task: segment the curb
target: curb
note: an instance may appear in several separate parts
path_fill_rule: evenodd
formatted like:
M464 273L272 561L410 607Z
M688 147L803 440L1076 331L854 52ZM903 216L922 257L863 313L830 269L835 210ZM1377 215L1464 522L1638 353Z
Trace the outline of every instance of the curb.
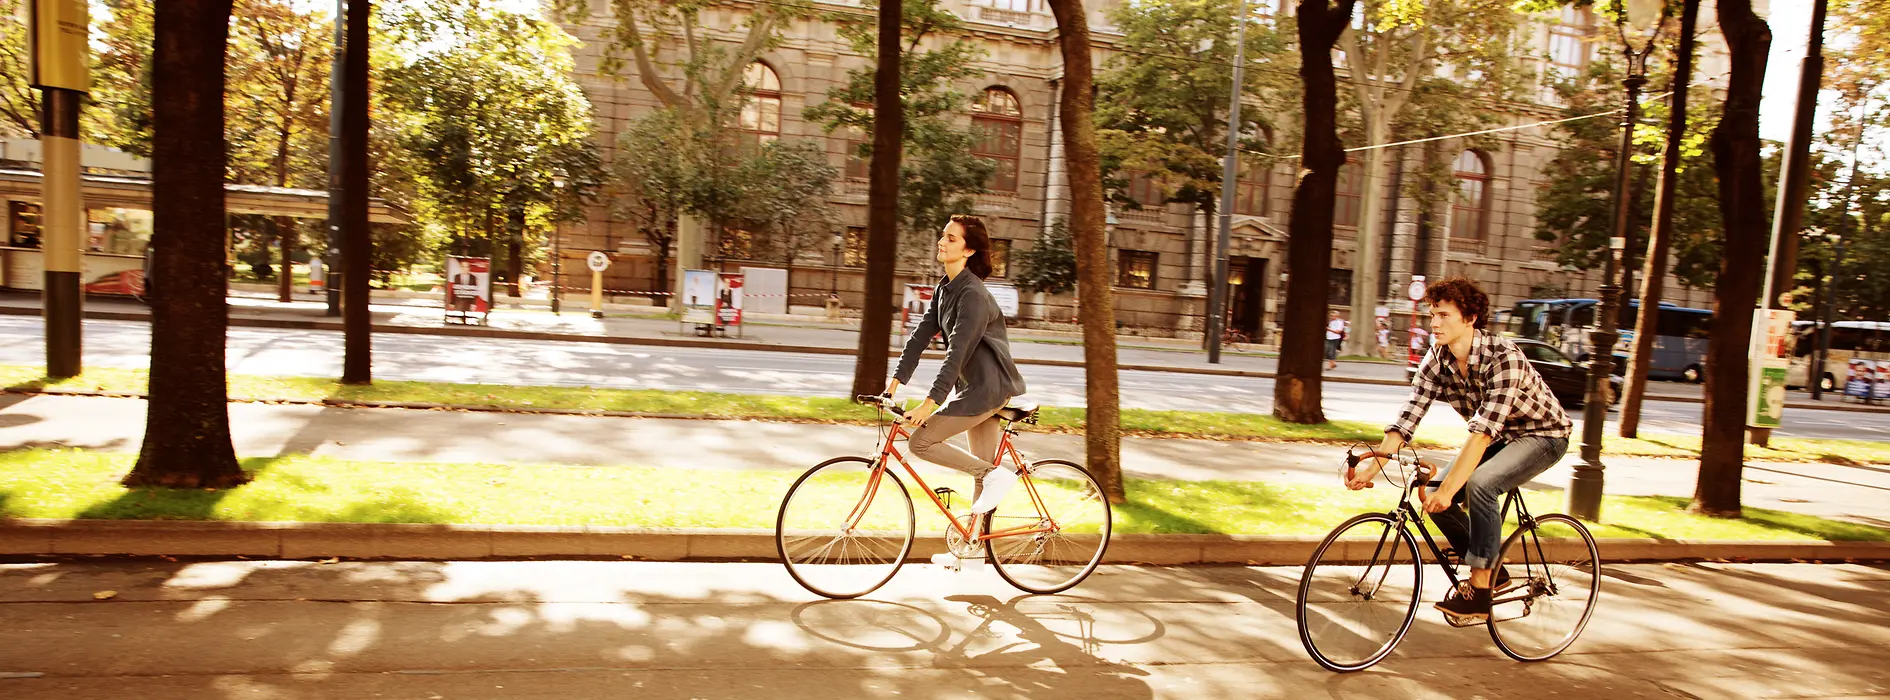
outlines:
M777 561L773 531L749 529L657 529L581 526L474 526L470 525L0 519L0 557L57 555L255 557L283 559L328 558L426 560L541 558L598 558L658 561ZM1158 566L1229 564L1236 565L1300 565L1324 539L1313 537L1210 535L1120 535L1112 538L1104 563ZM1890 560L1890 542L1761 542L1605 539L1598 542L1604 562L1710 560L1839 562ZM908 561L923 561L945 549L941 538L919 538ZM1373 543L1360 541L1361 553Z

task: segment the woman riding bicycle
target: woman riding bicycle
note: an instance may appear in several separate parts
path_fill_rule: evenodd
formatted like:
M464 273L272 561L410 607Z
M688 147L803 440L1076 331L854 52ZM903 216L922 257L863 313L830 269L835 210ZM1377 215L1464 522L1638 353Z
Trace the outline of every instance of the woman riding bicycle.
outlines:
M1470 591L1455 591L1436 607L1457 623L1481 622L1490 616L1492 579L1502 543L1500 498L1557 463L1567 450L1572 424L1547 385L1514 343L1484 330L1489 318L1489 297L1468 279L1456 276L1428 289L1425 301L1431 305L1431 325L1436 341L1418 369L1412 397L1394 425L1388 426L1377 453L1393 455L1407 443L1433 401L1446 400L1467 422L1471 435L1444 478L1442 486L1428 496L1423 506L1471 570ZM1386 462L1381 458L1359 470L1347 484L1354 491L1368 486ZM1499 571L1493 581L1500 588L1508 577ZM1462 508L1467 499L1470 513L1466 518Z
M933 386L923 403L906 414L903 422L913 430L910 440L911 453L934 463L971 474L975 480L972 512L989 513L1014 485L1018 475L1010 468L998 469L994 463L1002 432L996 414L1014 397L1025 393L1025 384L1011 357L1003 314L982 281L992 273L992 245L983 222L974 216L955 215L942 231L936 246L936 258L944 267L944 278L939 282L934 300L907 342L894 375L884 393L889 397L910 379L926 346L943 330L948 351ZM968 432L971 452L947 443L946 439Z

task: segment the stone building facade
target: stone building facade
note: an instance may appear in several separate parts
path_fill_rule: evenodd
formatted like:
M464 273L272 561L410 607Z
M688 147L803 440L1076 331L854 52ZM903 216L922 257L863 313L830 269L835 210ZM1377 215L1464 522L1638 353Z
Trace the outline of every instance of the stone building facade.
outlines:
M1534 235L1534 199L1557 148L1548 127L1533 126L1496 134L1500 149L1465 152L1453 141L1433 145L1433 153L1455 158L1459 192L1435 217L1422 216L1415 201L1400 194L1399 173L1415 167L1424 147L1398 148L1383 222L1359 222L1361 179L1350 173L1341 178L1331 304L1348 312L1353 303L1350 282L1359 226L1375 224L1385 232L1383 299L1400 298L1412 275L1466 274L1483 282L1499 308L1553 289L1565 296L1594 296L1601 274L1561 269ZM956 86L979 105L959 118L990 136L978 149L1001 163L990 193L977 196L977 213L988 221L1001 258L1028 248L1069 208L1057 114L1061 72L1054 21L1042 0L944 0L985 50L980 77ZM846 174L831 197L842 219L832 243L799 252L789 282L796 306L818 306L834 291L848 309L860 308L867 186L863 164L849 161L853 140L803 118L802 112L869 62L836 34L833 23L812 19L792 22L778 47L763 53L750 73L757 103L744 125L768 138L811 139L824 143L832 164ZM1199 335L1205 313L1214 229L1184 204L1113 210L1108 233L1120 325L1127 331L1159 335ZM1244 168L1230 249L1230 326L1257 341L1273 342L1284 298L1286 226L1296 171L1285 164ZM579 81L593 104L598 124L596 139L607 161L615 155L619 131L660 104L626 67L624 75L604 75L598 70L606 33L615 21L601 7L593 17L565 28L584 43L575 51ZM585 221L561 229L566 271L578 269L587 250L610 250L617 261L607 274L606 289L624 293L655 291L654 254L648 243L599 204ZM1545 70L1576 69L1610 46L1607 35L1583 28L1593 20L1571 9L1536 28ZM735 0L702 14L703 35L733 41L747 2ZM1024 297L1022 315L1026 321L1069 321L1073 314L1072 300ZM1106 14L1115 0L1100 0L1089 12L1101 70L1116 38ZM1516 127L1562 117L1546 89L1541 104L1515 105L1502 125ZM1700 74L1710 86L1725 76L1724 42L1711 33L1704 39ZM1709 306L1710 291L1684 288L1670 278L1666 299L1685 306ZM711 260L711 268L782 267L782 261ZM938 273L933 269L901 269L900 282L928 282ZM869 12L852 3L815 1L826 12ZM1000 261L998 282L1008 275L1006 261ZM1709 9L1700 26L1714 27ZM588 285L573 275L566 286Z

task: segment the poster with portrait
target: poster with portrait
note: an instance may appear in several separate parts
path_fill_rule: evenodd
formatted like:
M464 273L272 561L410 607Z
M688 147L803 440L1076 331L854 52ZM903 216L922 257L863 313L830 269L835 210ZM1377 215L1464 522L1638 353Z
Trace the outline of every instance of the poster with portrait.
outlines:
M1848 364L1847 380L1845 386L1845 396L1868 399L1883 395L1874 391L1880 384L1878 363L1866 359L1851 358Z
M717 307L716 303L717 273L711 270L692 269L684 271L682 309L682 323L713 325L716 319Z
M491 258L449 256L445 266L445 303L449 318L456 316L462 321L473 315L487 316L492 308L491 285Z
M720 326L738 326L742 323L743 295L745 280L744 274L723 272L717 274L716 287L715 318Z
M906 284L902 307L902 327L909 333L918 326L929 309L933 299L935 288L931 285L924 285Z

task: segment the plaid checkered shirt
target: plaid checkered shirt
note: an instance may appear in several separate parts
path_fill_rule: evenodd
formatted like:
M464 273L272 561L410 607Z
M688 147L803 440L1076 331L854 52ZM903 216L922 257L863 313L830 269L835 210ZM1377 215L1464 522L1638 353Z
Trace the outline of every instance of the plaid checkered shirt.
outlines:
M1408 442L1433 401L1446 400L1467 421L1469 431L1507 442L1524 437L1569 438L1572 424L1551 391L1515 343L1480 330L1475 332L1468 362L1468 377L1461 373L1447 344L1432 346L1416 372L1413 395L1395 423L1387 427L1387 432L1396 431Z

